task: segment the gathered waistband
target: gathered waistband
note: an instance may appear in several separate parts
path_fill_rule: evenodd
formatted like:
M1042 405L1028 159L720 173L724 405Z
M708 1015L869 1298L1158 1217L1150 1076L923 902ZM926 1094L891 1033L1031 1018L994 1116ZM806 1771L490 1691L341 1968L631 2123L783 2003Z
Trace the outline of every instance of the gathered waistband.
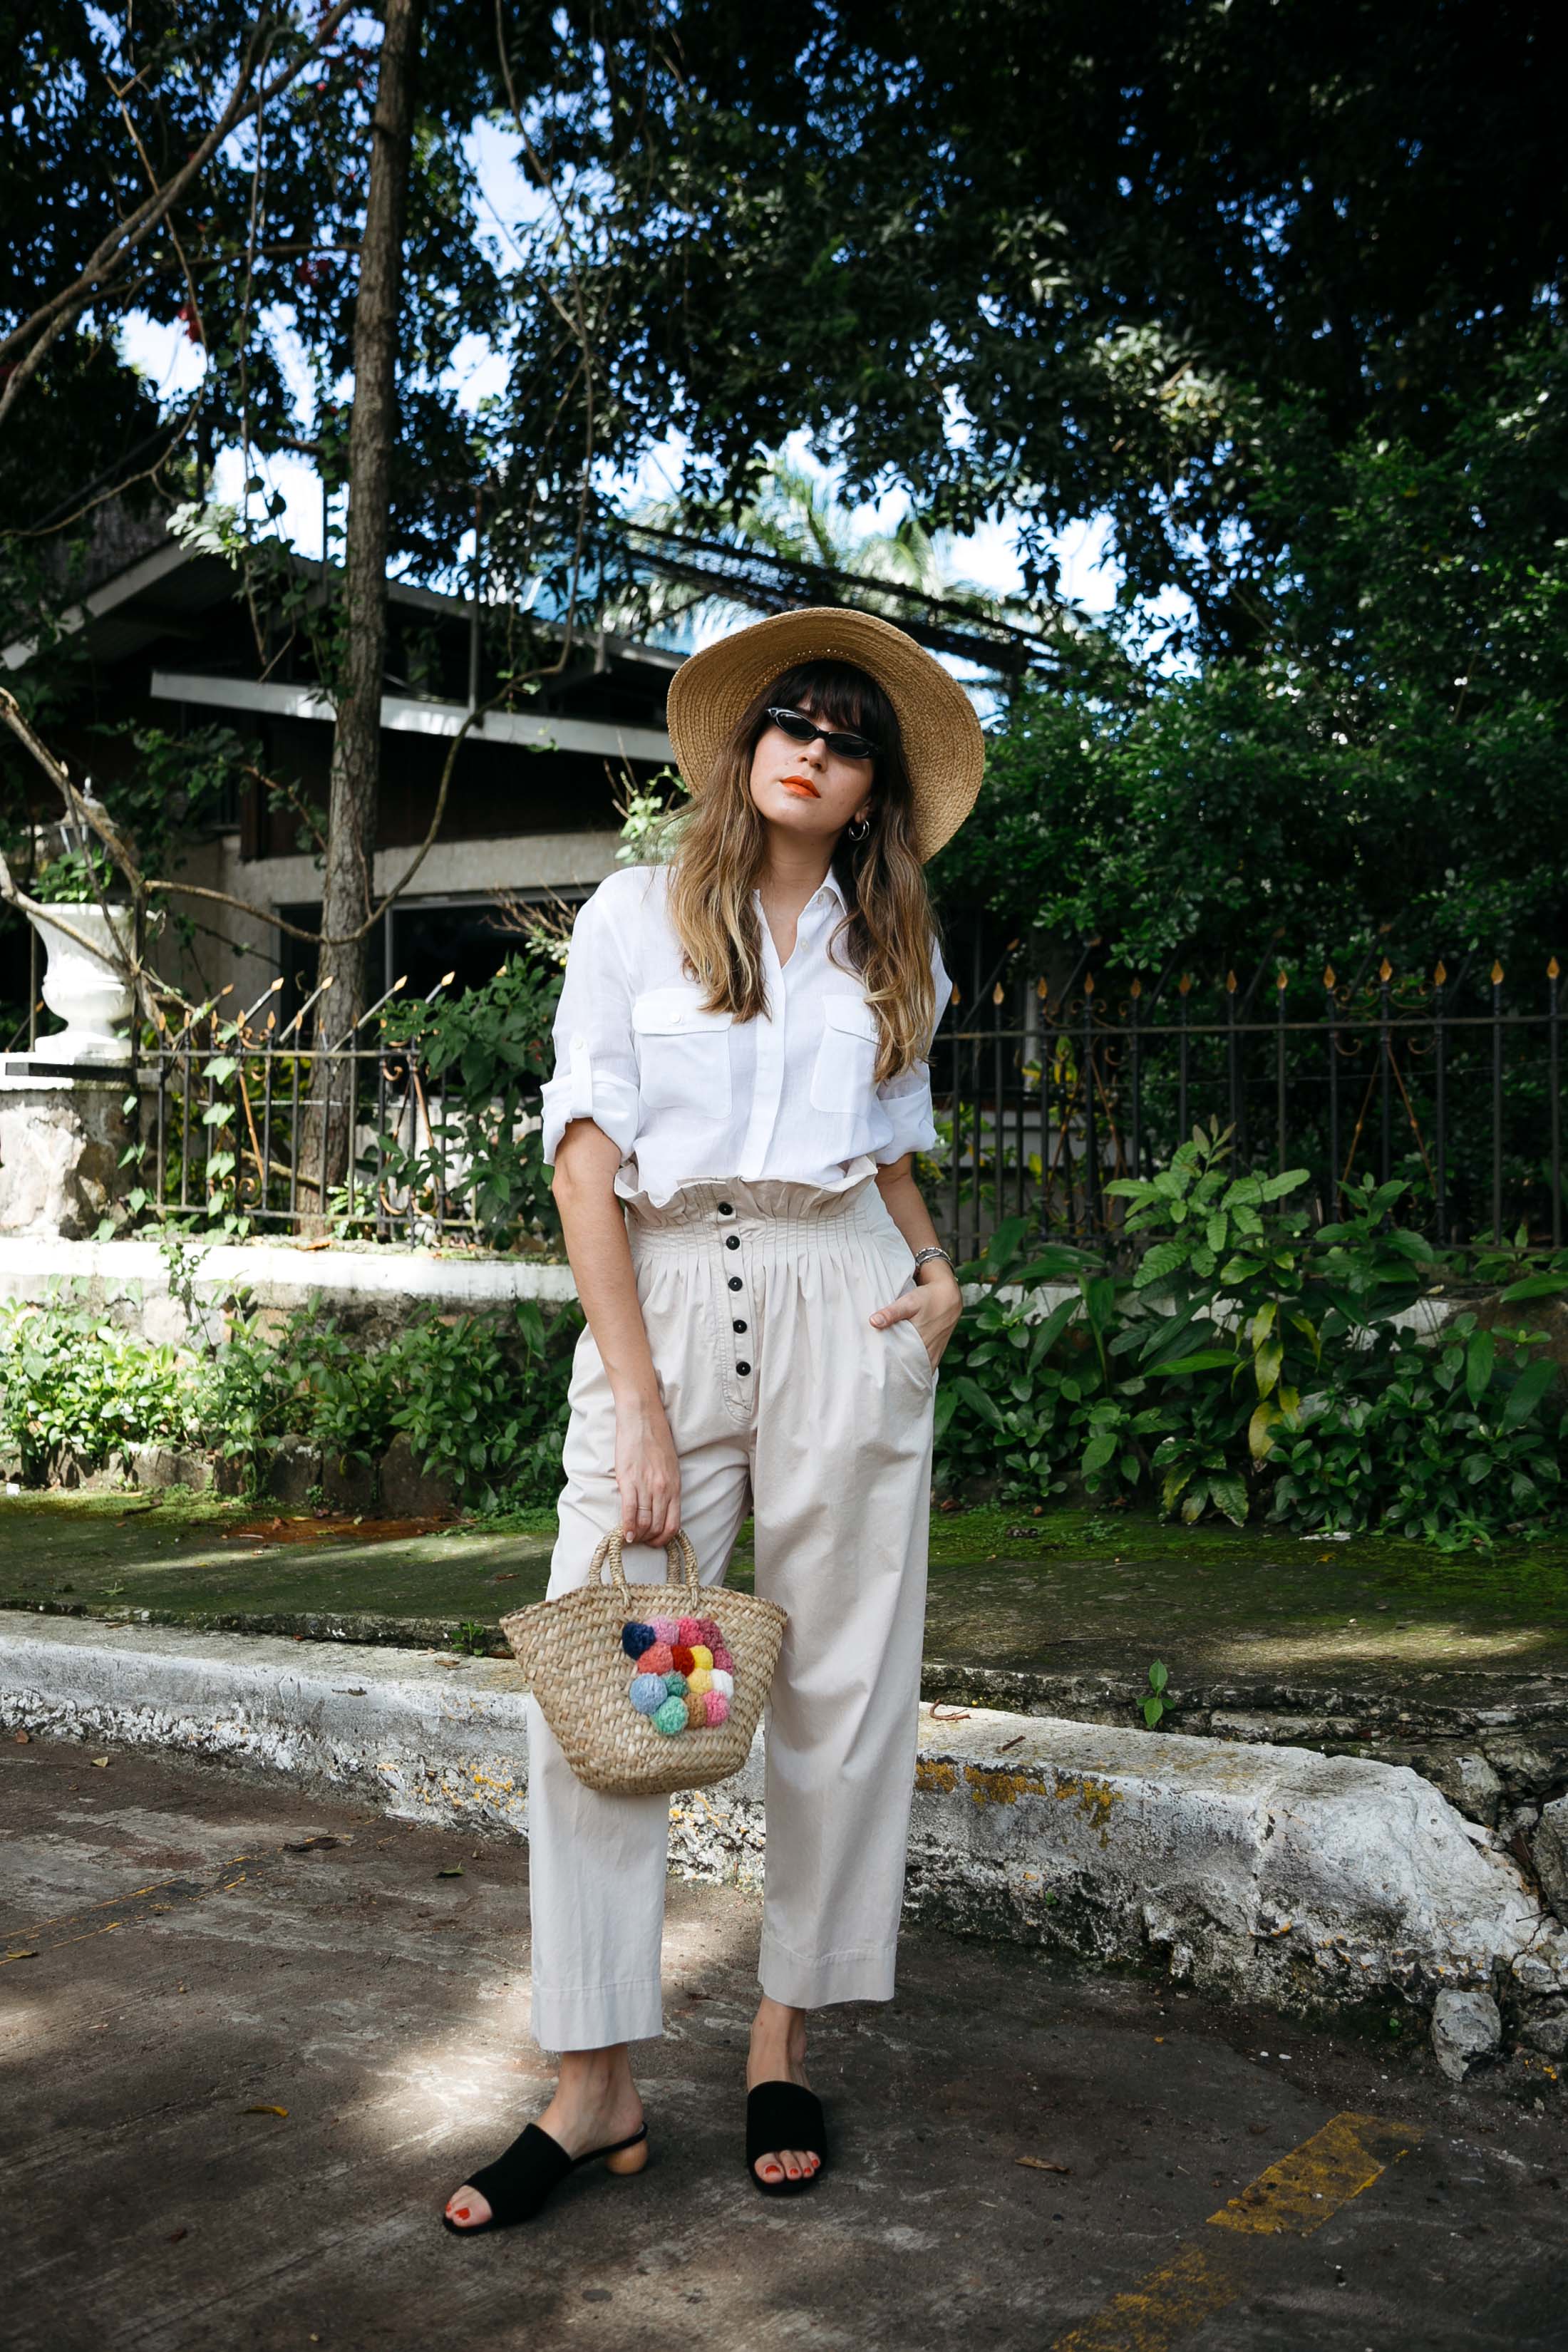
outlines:
M868 1175L847 1188L831 1190L793 1181L722 1179L688 1181L665 1202L656 1204L642 1193L624 1200L634 1246L638 1249L710 1244L716 1230L765 1229L771 1243L786 1245L796 1229L803 1239L898 1231L872 1177Z

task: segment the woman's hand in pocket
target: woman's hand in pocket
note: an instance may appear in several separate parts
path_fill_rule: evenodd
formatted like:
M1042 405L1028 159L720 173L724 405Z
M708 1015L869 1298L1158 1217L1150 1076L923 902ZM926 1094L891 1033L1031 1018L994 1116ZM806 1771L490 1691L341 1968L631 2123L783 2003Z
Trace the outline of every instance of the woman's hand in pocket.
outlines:
M615 1477L620 1499L623 1538L627 1541L661 1547L668 1543L679 1528L681 1517L681 1485L679 1460L662 1402L656 1394L651 1397L635 1395L616 1401Z
M917 1277L915 1286L873 1312L869 1319L874 1327L886 1329L900 1319L910 1319L916 1327L933 1368L939 1364L962 1313L963 1300L960 1287L948 1267L932 1261Z

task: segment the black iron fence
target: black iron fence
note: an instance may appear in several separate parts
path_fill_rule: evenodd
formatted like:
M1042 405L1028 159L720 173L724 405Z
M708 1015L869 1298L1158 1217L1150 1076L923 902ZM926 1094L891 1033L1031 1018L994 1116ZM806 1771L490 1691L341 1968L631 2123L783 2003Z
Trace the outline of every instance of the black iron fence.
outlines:
M951 1247L971 1255L1002 1218L1024 1215L1042 1232L1081 1241L1115 1237L1122 1204L1105 1189L1117 1176L1153 1176L1198 1122L1228 1128L1237 1170L1305 1169L1319 1217L1331 1222L1364 1175L1406 1186L1398 1214L1447 1247L1518 1237L1531 1247L1563 1244L1561 979L1556 958L1531 974L1472 956L1415 973L1370 959L1347 978L1330 967L1310 976L1271 961L1245 982L1234 972L1207 986L1176 965L1156 979L1100 976L1087 956L1059 986L973 944L933 1052L933 1088L942 1143L934 1156L938 1216Z
M1555 959L1531 975L1474 956L1402 973L1386 961L1307 975L1280 964L1206 985L1178 967L1152 979L1107 979L1085 958L1057 982L972 942L931 1058L939 1145L922 1172L940 1229L956 1254L973 1255L1002 1219L1022 1215L1044 1235L1115 1243L1122 1205L1106 1188L1120 1175L1154 1175L1199 1122L1228 1128L1238 1170L1305 1169L1318 1216L1331 1222L1365 1175L1405 1186L1400 1216L1450 1248L1501 1240L1559 1249L1564 1242L1561 981ZM556 1229L539 1160L537 1076L477 1100L461 1074L398 1037L400 1003L390 992L345 1035L333 1034L319 992L280 1025L269 993L238 1015L210 1008L142 1057L151 1087L130 1202L136 1213L384 1241L467 1240L535 1246Z
M279 982L251 1007L232 1016L213 1006L163 1036L142 1062L149 1088L128 1203L135 1215L247 1229L388 1242L481 1241L516 1245L554 1224L538 1167L538 1087L525 1082L479 1101L464 1085L460 1068L443 1066L398 1035L398 992L389 991L346 1033L334 1032L320 988L281 1025L271 1007ZM428 1007L447 990L449 973L419 1003Z

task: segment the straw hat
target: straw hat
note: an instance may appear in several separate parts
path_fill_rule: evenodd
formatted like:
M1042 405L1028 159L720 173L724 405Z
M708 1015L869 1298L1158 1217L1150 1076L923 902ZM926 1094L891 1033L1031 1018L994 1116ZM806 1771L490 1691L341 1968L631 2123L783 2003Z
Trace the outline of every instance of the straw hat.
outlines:
M923 862L935 854L968 817L981 785L984 751L984 736L970 699L952 675L905 632L868 614L836 607L813 607L780 614L737 631L690 656L675 674L668 689L667 723L681 773L695 795L705 788L721 747L755 696L785 670L805 661L837 658L863 668L882 688L897 714L913 793L919 855Z

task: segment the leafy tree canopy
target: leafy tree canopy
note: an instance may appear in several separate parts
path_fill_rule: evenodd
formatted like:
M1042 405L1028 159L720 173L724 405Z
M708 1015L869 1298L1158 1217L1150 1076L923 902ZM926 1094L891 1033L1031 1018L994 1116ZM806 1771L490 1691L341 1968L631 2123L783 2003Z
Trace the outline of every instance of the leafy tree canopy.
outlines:
M742 499L760 453L801 424L846 465L851 491L903 480L931 522L963 529L1008 504L1023 510L1033 572L1053 582L1048 536L1084 514L1110 513L1131 597L1185 591L1203 646L1247 645L1259 626L1248 593L1307 522L1272 453L1281 403L1307 403L1335 449L1369 424L1424 449L1447 432L1445 401L1483 380L1497 340L1531 321L1561 275L1564 238L1558 95L1541 11L1520 0L1237 0L1223 7L1168 0L1112 11L1068 0L785 0L763 11L732 0L682 0L666 43L627 44L637 99L608 120L570 120L604 248L628 222L640 247L615 341L616 397L663 413L691 439L695 481L723 499ZM661 200L651 215L639 191L651 178Z

